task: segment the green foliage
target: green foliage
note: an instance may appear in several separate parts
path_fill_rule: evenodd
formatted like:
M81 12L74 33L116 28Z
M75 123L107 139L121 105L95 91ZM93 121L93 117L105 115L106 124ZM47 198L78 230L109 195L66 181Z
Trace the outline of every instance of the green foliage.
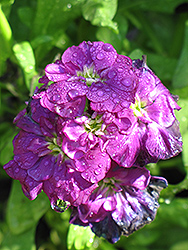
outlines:
M0 183L3 195L0 196L0 250L32 250L37 249L44 250L85 249L114 250L118 249L133 250L188 250L187 236L188 226L188 218L187 213L188 203L188 72L188 0L67 0L0 0L0 148ZM19 182L10 180L2 168L13 156L12 140L18 130L12 125L13 118L25 107L25 103L33 93L36 86L40 86L38 79L44 72L45 66L60 57L64 50L73 45L77 45L84 40L99 40L110 43L114 46L119 53L130 56L132 59L141 58L143 54L147 56L147 63L174 95L179 95L178 104L183 108L176 113L183 139L183 151L181 155L167 161L163 161L148 166L152 174L166 177L169 182L169 187L162 191L160 201L161 205L156 218L154 222L128 237L121 237L120 241L113 245L102 239L95 237L89 228L69 226L70 211L59 214L50 209L49 202L45 194L41 193L36 200L31 201L24 196Z
M76 225L72 225L72 223L69 227L69 230L67 239L67 243L68 249L71 249L74 245L75 249L85 249L90 248L93 242L93 240L95 236L95 234L91 231L90 227L81 227Z

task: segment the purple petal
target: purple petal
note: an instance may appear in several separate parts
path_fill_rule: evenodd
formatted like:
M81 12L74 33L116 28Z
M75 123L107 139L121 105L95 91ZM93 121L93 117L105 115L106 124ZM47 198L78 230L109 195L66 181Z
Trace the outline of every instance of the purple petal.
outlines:
M162 126L163 127L170 127L173 123L175 120L175 116L173 110L170 106L168 101L168 97L165 95L159 95L155 100L152 105L146 107L145 109L150 118L151 119Z
M43 184L42 182L39 182L32 179L31 177L27 176L27 177L24 182L21 182L22 188L23 191L27 198L31 199L29 200L34 200L42 190Z
M18 164L18 163L13 160L10 161L3 167L7 174L12 178L18 180L22 182L24 182L27 176L27 174L26 170L23 170Z
M63 64L64 64L70 69L72 69L72 71L83 70L84 65L88 65L88 67L91 63L91 58L89 54L89 47L90 47L86 42L82 42L79 46L74 46L70 47L64 52L62 56L62 60Z
M112 213L112 217L117 224L122 230L123 234L127 236L131 234L135 231L154 220L157 210L159 206L158 202L159 194L162 189L167 187L167 183L165 179L157 177L153 177L150 182L147 188L142 191L138 191L127 188L125 190L125 194L123 195L119 193L116 194L117 204L116 210Z
M97 188L98 184L92 184L88 182L82 178L79 172L75 171L74 162L69 160L56 167L52 177L49 181L49 185L48 186L44 186L44 192L52 194L62 200L70 202L72 205L77 206L83 203L86 203L93 190ZM50 184L51 186L51 191L47 188Z
M103 179L105 176L110 167L110 162L111 164L110 158L107 153L103 152L101 152L99 147L96 146L96 147L88 151L83 157L78 160L76 160L76 166L79 172L81 169L82 173L82 177L86 180L93 183L96 183ZM83 170L84 168L84 172Z
M174 156L178 154L182 151L182 139L179 130L178 122L176 121L175 121L172 126L167 129L164 129L156 124L152 123L148 124L148 138L146 142L146 147L150 155L158 158L159 159L167 159Z
M42 135L39 125L32 120L28 115L27 115L23 117L17 121L16 126L24 130L24 131L33 133L37 135Z
M46 75L50 81L57 82L66 80L70 78L71 76L71 75L63 64L57 63L51 63L53 64L48 64L45 69L45 71Z
M90 223L91 230L99 237L102 237L109 241L109 242L113 244L117 242L119 240L122 233L120 228L114 221L111 216L112 215L108 215L106 218L99 222L96 222Z
M52 175L54 170L54 166L56 158L54 156L50 155L42 157L32 168L31 168L27 171L29 176L36 181L44 181L49 179Z
M127 167L131 167L135 161L137 157L140 150L140 138L139 131L137 125L136 125L130 130L132 131L128 134L123 134L117 133L116 136L112 137L112 139L109 139L109 141L106 147L106 149L108 153L114 161L115 161L122 166Z
M17 162L17 163L22 169L26 169L26 170L30 168L38 161L39 157L32 152L31 151L26 153L15 155L14 158L15 162Z
M95 66L96 70L99 71L103 70L111 66L115 61L117 56L117 52L116 51L113 47L112 45L105 43L105 44L102 42L93 42L91 47L90 49L90 53Z
M150 172L144 167L133 167L126 169L122 167L120 168L119 166L118 169L116 164L109 172L107 175L108 178L112 178L113 177L121 183L121 186L131 186L141 190L145 189L148 185L150 180Z

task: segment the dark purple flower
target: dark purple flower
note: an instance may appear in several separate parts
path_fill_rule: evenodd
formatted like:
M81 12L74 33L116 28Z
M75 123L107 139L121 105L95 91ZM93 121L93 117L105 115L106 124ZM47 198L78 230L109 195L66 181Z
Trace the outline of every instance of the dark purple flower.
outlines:
M47 65L45 71L46 75L39 82L44 82L47 89L40 92L34 96L41 99L41 105L62 116L61 112L57 111L62 109L62 105L66 105L66 103L72 101L76 98L82 99L79 110L81 112L85 96L91 101L91 105L94 110L101 111L107 110L111 112L119 111L124 107L128 107L133 102L137 86L137 78L134 72L131 59L122 55L118 55L116 51L112 46L112 45L101 42L83 42L78 46L73 46L69 48L63 53L61 61L59 60L52 64ZM49 81L51 85L46 86L47 81Z
M143 166L151 162L156 162L161 159L166 159L178 155L182 150L182 138L179 129L179 125L176 119L174 111L180 109L176 102L176 98L172 96L168 90L160 81L152 71L142 62L142 66L140 68L136 68L139 81L138 88L135 97L135 102L131 104L129 108L126 108L118 112L115 119L110 123L106 129L106 136L111 136L106 147L108 153L120 166L130 167L134 164Z
M92 193L88 202L73 209L70 221L70 223L85 226L90 226L92 230L97 236L101 236L107 239L109 242L114 243L119 240L121 234L128 236L135 231L154 220L157 210L159 206L158 201L160 191L168 185L164 178L156 177L151 177L148 170L145 168L134 167L126 169L127 168L121 168L116 165L114 165L107 175L106 178L99 183L99 187Z
M63 122L62 118L57 117L57 115L42 107L40 104L39 100L30 99L28 106L26 115L26 110L21 111L15 119L14 122L21 130L13 140L14 152L14 159L7 163L4 168L8 175L13 178L20 181L24 194L31 200L35 199L42 190L46 193L50 200L52 206L57 210L56 201L60 199L75 206L82 203L85 203L91 193L97 186L97 184L93 184L82 177L80 172L76 170L75 161L68 158L62 150L62 145L63 139L59 132L60 126Z

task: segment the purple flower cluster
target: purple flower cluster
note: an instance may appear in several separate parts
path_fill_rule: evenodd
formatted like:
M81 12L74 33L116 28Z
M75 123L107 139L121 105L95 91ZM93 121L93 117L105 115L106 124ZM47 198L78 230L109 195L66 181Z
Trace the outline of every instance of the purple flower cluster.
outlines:
M45 75L38 81L43 84L40 89L36 89L34 94L30 99L26 109L20 112L15 119L14 122L20 131L13 141L14 149L14 158L3 167L10 177L20 181L24 194L31 200L35 199L41 191L45 192L51 203L52 208L59 212L63 212L68 207L72 208L70 223L91 227L92 231L97 235L105 238L112 243L118 241L121 235L128 235L152 221L155 217L158 206L158 199L160 191L167 186L167 182L164 178L151 176L145 165L149 163L154 163L161 159L167 159L180 153L182 149L182 140L174 110L180 109L176 102L177 97L171 95L169 91L146 65L145 59L132 61L129 57L117 54L116 50L111 45L100 42L84 42L77 46L72 46L65 51L60 60L46 66Z

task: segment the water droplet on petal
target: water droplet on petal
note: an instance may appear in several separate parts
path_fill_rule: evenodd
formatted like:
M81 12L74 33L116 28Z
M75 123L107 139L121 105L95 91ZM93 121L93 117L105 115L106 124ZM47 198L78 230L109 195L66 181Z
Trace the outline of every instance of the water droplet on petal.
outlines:
M56 176L55 179L57 181L59 181L60 177L58 176Z
M119 73L123 72L123 68L121 67L119 67L118 70Z
M60 100L61 97L60 94L55 94L57 95L54 95L52 99L54 100L52 101L56 101Z
M93 213L92 211L89 216L92 217Z
M73 57L77 57L77 53L75 53L77 52L73 53Z
M96 175L99 175L101 172L102 171L100 167L99 169L97 169L94 171Z
M101 52L100 51L97 55L97 59L100 60L102 60L104 58L104 54Z
M77 60L78 65L82 65L82 61L81 60Z
M108 52L112 51L113 49L112 45L108 44L105 44L102 46L103 50L104 50Z
M34 106L32 109L32 113L35 113L36 112L36 108Z
M112 97L114 98L118 95L116 93L112 93Z
M97 179L93 174L90 179L91 182L93 183L97 182Z
M99 90L97 94L99 95L97 96L101 96L100 97L104 95L104 92L100 90L100 92Z
M108 76L110 79L115 77L116 76L116 72L114 70L110 70L108 73Z
M43 164L46 166L50 163L47 161Z
M29 183L30 188L33 184L33 182L31 180Z
M18 173L20 169L18 168L16 168L15 171L15 173Z
M95 159L95 156L91 154L87 157L91 160Z
M73 89L69 91L68 94L69 95L71 99L73 99L79 95L78 91L74 89Z
M127 87L129 87L131 85L132 81L130 79L126 78L125 77L122 81L122 84Z
M131 105L126 101L122 101L124 102L121 102L122 107L127 108Z

